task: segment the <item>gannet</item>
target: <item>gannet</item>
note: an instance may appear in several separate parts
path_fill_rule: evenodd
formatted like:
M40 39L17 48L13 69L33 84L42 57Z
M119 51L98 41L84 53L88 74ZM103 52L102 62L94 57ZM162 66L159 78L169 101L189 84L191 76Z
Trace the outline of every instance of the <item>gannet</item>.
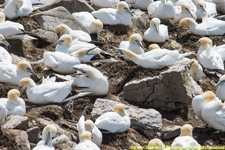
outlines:
M116 4L120 2L120 0L104 0L104 2L103 2L100 0L90 0L91 4L98 7L103 8L112 7L116 5Z
M148 144L148 148L150 149L157 150L164 150L165 148L165 146L161 140L157 138L150 140Z
M195 81L197 81L201 78L205 77L206 76L204 72L203 73L203 68L202 67L198 62L197 60L193 59L192 58L193 62L191 65L190 69L190 73L192 77Z
M160 19L156 18L153 18L150 22L150 28L146 29L148 30L144 32L144 39L149 42L165 42L168 38L169 40L168 31L168 27L165 25L159 23L161 23Z
M55 149L52 144L52 138L56 136L57 132L57 128L54 125L50 124L48 125L43 129L42 134L42 140L38 142L36 147L33 148L33 150L55 150Z
M171 150L180 149L177 147L186 147L188 149L201 149L201 145L193 138L192 133L193 129L192 125L188 124L186 124L181 127L180 136L174 139L174 140L171 146Z
M56 26L56 32L59 37L65 34L67 34L71 36L73 40L77 39L77 40L85 42L90 42L92 40L89 34L81 30L73 30L68 26L64 24L59 24L61 25Z
M131 123L129 116L125 109L125 105L121 103L117 104L116 104L114 108L114 112L107 112L103 114L95 120L95 125L100 129L106 130L112 133L119 133L127 131L130 127Z
M73 56L71 56L68 54L61 52L58 51L54 52L47 51L43 53L43 59L40 60L36 62L30 63L33 64L39 64L41 63L50 68L56 72L64 74L70 74L75 72L75 71L72 67L77 64L79 64L81 63L81 59L90 52L93 48L91 49L83 48L79 50L75 52L74 52Z
M30 73L36 76L36 75L32 69L31 65L27 61L23 60L19 62L18 61L17 65L13 64L3 64L5 63L1 64L0 62L0 74L1 74L0 78L0 82L5 83L9 83L13 85L18 85L20 80L21 79L25 77L30 77L30 76L29 72Z
M134 33L136 34L132 34L129 39L129 41L122 41L119 46L119 48L124 48L128 49L137 54L142 54L144 53L143 46L141 42L142 42L142 38L140 34ZM127 59L126 56L125 59Z
M144 68L159 69L161 69L173 64L178 60L190 55L194 53L191 52L189 53L179 54L179 51L177 50L159 49L155 49L147 52L140 55L138 55L134 53L127 49L121 48L114 48L120 53L117 55L121 56L125 55L127 57L132 61L138 65Z
M192 107L194 112L200 120L204 121L202 117L202 110L206 104L214 100L216 101L220 101L219 100L212 91L207 91L205 92L201 95L199 95L195 96L192 100Z
M157 8L158 10L159 4L162 2L158 1L153 1L155 2L150 3L147 8L148 14L148 15L153 16L156 12Z
M193 34L198 35L206 35L211 36L220 35L224 35L225 31L225 21L218 20L214 18L210 19L209 19L206 21L204 21L201 23L200 24L196 23L196 21L191 18L184 18L179 22L179 26L182 27L189 27L190 30Z
M149 48L149 51L156 49L160 49L159 45L157 44L150 44L148 48Z
M147 10L148 5L152 3L153 2L155 1L153 0L124 0L129 4L133 7L133 8Z
M77 12L72 14L74 18L75 17L88 31L90 35L91 34L96 33L97 35L97 40L101 39L100 38L100 34L103 28L103 24L99 19L95 19L91 13L87 12Z
M92 132L86 131L85 131L81 134L80 139L80 143L76 146L74 150L100 150L100 149L96 144L91 141L92 134L90 133Z
M204 68L213 69L220 69L224 70L224 66L222 57L221 56L217 51L212 48L212 42L209 38L203 37L204 38L200 38L197 43L200 43L201 45L197 53L197 57L198 61Z
M185 3L188 3L192 12L196 12L197 8L196 10L196 5L191 1L193 0L171 0L171 1L174 5L175 6L181 6Z
M102 134L99 129L95 126L92 120L86 120L85 122L85 118L84 115L82 115L79 120L77 126L78 131L79 135L79 139L81 136L81 135L84 131L88 131L92 133L92 142L94 143L98 146L100 146L102 142Z
M114 25L121 24L128 26L132 24L131 19L132 14L131 13L128 4L126 2L122 1L117 4L117 9L111 8L103 8L92 12L93 16L100 20L104 24Z
M197 19L201 19L205 17L210 17L217 16L216 4L210 2L206 2L203 0L200 1L199 0L196 6L197 6L197 11L195 12L197 17Z
M224 101L225 101L225 91L224 93L225 87L225 83L224 85L225 81L225 75L224 75L220 77L219 81L216 85L216 88L218 85L218 88L216 92L216 96L220 99Z
M5 7L3 11L5 13L6 17L10 19L14 19L18 17L21 17L28 16L33 10L32 4L30 0L12 0L8 2Z
M179 21L184 18L188 17L189 18L193 18L195 21L197 18L197 17L195 13L191 8L191 6L187 3L183 3L181 7L181 11L178 16L175 17L176 20Z
M12 58L8 51L3 47L0 46L0 63L2 63L11 64L12 62ZM9 45L9 43L7 42L2 34L0 34L0 43L1 43L8 47Z

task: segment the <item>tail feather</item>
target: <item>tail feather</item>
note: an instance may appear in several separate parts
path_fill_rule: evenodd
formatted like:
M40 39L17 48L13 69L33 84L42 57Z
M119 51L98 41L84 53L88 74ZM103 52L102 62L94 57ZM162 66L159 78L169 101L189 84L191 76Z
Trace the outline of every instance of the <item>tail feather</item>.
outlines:
M44 60L42 59L34 62L30 62L30 64L44 64Z
M52 74L59 78L67 81L73 80L73 77L69 75L63 76L65 75L61 75L54 73Z
M74 99L86 96L91 94L93 92L82 92L84 93L79 93L73 96L67 98L62 101L65 102L72 100L73 99Z
M182 59L183 58L191 55L195 53L193 52L186 52L188 53L180 54L179 53L178 59Z

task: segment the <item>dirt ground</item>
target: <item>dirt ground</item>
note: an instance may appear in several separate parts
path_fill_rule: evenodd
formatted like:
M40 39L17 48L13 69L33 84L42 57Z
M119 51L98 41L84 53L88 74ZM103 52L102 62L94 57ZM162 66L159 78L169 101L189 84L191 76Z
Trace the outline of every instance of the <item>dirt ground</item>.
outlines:
M29 102L25 93L21 94L26 102L27 112L26 114L29 118L29 120L40 118L49 118L59 125L61 127L77 136L78 132L74 128L83 111L86 106L89 106L87 113L86 118L90 118L93 105L97 97L88 97L76 99L71 113L66 110L65 104L38 105L34 105ZM123 103L128 103L123 100L121 96L124 85L130 81L159 75L162 70L158 71L150 69L144 69L135 65L134 63L121 60L119 62L109 63L98 63L94 65L96 67L108 77L110 88L108 95L101 97L114 100L120 99ZM206 124L196 118L190 103L188 107L175 112L164 112L160 111L163 117L163 126L179 125L181 126L186 123L192 124L195 128L193 133L194 137L201 145L220 146L225 145L225 138L224 133L209 128L205 128ZM133 26L132 27L118 26L109 26L105 25L101 34L100 43L98 46L107 52L114 54L117 52L113 48L113 46L118 47L121 40L128 40L130 35L134 33L138 33L143 34L140 30ZM130 129L129 131L121 134L103 134L103 142L100 148L104 150L123 149L130 149L131 144L129 138L143 146L147 144L150 139L144 136L141 131L137 131L134 129ZM168 26L169 30L170 40L164 43L159 44L161 47L171 49L170 43L173 39L183 46L182 52L197 51L198 47L191 44L197 41L201 36L196 36L190 33L190 31L184 29L178 37L177 36L178 27L170 24L165 21L161 21ZM55 46L52 44L43 43L42 48L37 48L34 43L25 54L29 54L30 57L24 56L30 61L35 61L42 57L42 54L45 49L53 51ZM209 70L205 70L207 75L208 76L197 83L202 87L203 91L210 90L215 91L214 86L219 79L215 75L215 73ZM29 17L25 18L20 18L16 20L24 25L26 31L32 31L41 27ZM0 135L0 150L5 148L9 150L17 149L15 144L11 141L12 140ZM45 71L43 65L33 65L34 70L40 78L43 76L52 76L54 72L51 70ZM17 88L19 87L4 84L0 84L0 97L6 97L9 90L13 88ZM215 45L221 45L225 43L224 38L225 36L213 36L215 37L210 37ZM166 145L170 145L174 139L169 139L171 140L163 141ZM151 43L144 41L143 44L145 48ZM22 52L17 52L17 55L22 56ZM96 41L96 36L94 35L91 37ZM189 57L192 58L196 58L196 54ZM59 145L55 149L62 149ZM60 107L62 109L56 109L56 107ZM10 48L9 51L14 52ZM39 84L40 80L36 83ZM42 129L40 128L40 133Z

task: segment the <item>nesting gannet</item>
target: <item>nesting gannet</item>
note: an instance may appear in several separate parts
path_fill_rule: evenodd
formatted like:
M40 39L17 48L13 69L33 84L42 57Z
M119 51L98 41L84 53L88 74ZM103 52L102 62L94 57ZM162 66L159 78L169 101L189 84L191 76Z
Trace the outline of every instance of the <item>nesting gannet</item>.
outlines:
M213 100L218 101L219 101L219 100L212 91L207 91L205 92L201 95L199 95L195 96L192 100L192 107L194 112L197 116L197 117L203 121L204 121L202 117L202 110L207 103L213 101Z
M165 146L161 140L157 138L150 140L148 144L148 148L154 150L164 150L165 148Z
M99 19L95 19L91 13L87 12L78 12L71 14L87 29L90 34L96 33L97 34L97 38L99 41L100 37L100 34L103 28L103 24Z
M141 42L142 42L142 38L140 34L134 33L136 34L132 34L129 39L129 41L122 41L119 46L119 48L124 48L128 49L137 54L142 54L144 53L143 46ZM125 59L127 59L126 56Z
M68 26L64 24L59 24L61 25L56 26L56 32L59 37L65 34L67 34L71 36L73 40L77 39L77 40L85 42L90 42L92 40L89 34L81 30L73 30Z
M42 140L38 142L36 147L33 148L33 150L55 150L55 149L52 144L52 138L56 136L57 132L57 128L53 125L50 124L48 125L43 129L42 134Z
M158 8L160 3L162 2L159 1L155 1L151 3L150 3L147 8L148 14L148 15L153 16L156 12L157 8Z
M129 114L127 113L125 109L125 105L121 103L118 104L114 106L114 112L107 112L103 114L95 120L95 125L100 129L106 130L112 133L119 133L127 131L130 127L131 123L130 121Z
M21 79L25 77L30 77L30 74L28 73L31 73L36 76L36 75L32 69L31 65L27 61L23 60L19 62L18 61L17 65L13 64L3 64L5 63L1 64L0 62L0 74L1 74L0 78L0 82L5 83L9 83L13 85L18 85L20 80Z
M212 49L212 42L209 38L203 37L204 38L200 38L197 43L200 43L201 45L197 53L197 57L198 61L204 68L213 69L220 69L224 70L224 66L222 57L221 56L216 50Z
M194 53L191 52L189 53L179 54L179 51L177 50L159 49L152 50L147 52L140 55L138 55L134 53L127 49L121 48L114 48L120 53L117 55L121 56L125 55L125 56L138 65L144 68L159 69L161 69L173 64L178 60L190 55Z
M191 65L190 69L190 73L192 77L195 81L197 81L201 78L205 77L206 76L204 72L203 73L203 68L202 67L198 62L197 60L193 59L192 58L193 62Z
M168 31L168 27L165 25L159 23L161 23L160 19L156 18L153 18L150 22L150 28L145 31L144 34L144 38L146 41L153 42L165 42L168 38L169 40Z
M88 131L84 131L81 135L80 137L80 141L78 145L76 146L74 150L100 150L100 149L96 144L91 141L92 134L90 134L92 133Z
M155 1L153 0L124 0L129 4L133 7L133 8L147 10L148 5L152 3L153 2Z
M195 13L191 8L191 6L187 3L183 3L181 7L181 11L178 16L175 16L175 18L178 22L179 21L182 19L187 17L192 18L195 20L197 19L197 17Z
M41 63L45 65L50 68L56 72L66 74L74 73L75 71L72 67L77 64L79 64L81 63L81 59L90 52L94 48L90 49L84 48L79 50L75 52L74 52L73 56L71 56L68 54L61 52L55 51L57 52L52 52L48 51L44 52L43 57L44 58L36 62L30 63L33 64L39 64Z
M90 0L91 4L98 7L103 8L114 7L112 6L118 5L116 4L120 2L120 0L104 0L104 2L103 2L100 0Z
M157 44L151 44L151 46L150 44L148 48L149 50L150 51L156 49L160 49L159 45Z
M12 57L11 56L6 49L0 46L0 63L2 63L11 64L12 62ZM0 34L0 43L1 43L8 47L9 45L9 43L7 42L2 34Z
M92 133L92 142L94 143L98 146L100 146L102 142L102 134L99 129L95 126L92 120L86 120L85 122L85 118L84 115L82 115L79 120L77 126L78 131L79 135L79 139L81 136L81 135L84 131L88 131Z
M225 83L224 85L225 81L225 75L224 75L220 77L219 81L216 85L216 88L218 85L218 88L216 92L216 96L220 99L224 101L225 101L225 91L224 93L225 87Z
M197 11L195 12L197 17L197 19L202 19L204 17L208 17L217 16L216 4L210 2L206 2L203 0L200 1L199 0L196 6L197 6Z
M30 0L12 0L8 2L5 7L3 11L5 13L6 17L10 19L14 19L18 17L28 16L33 10L32 4Z
M122 24L128 26L132 24L131 19L132 14L131 13L128 4L126 2L122 1L117 4L117 9L111 8L103 8L92 12L93 16L102 21L103 24L107 24L112 25Z
M206 35L210 36L219 35L224 35L225 33L225 21L218 20L214 18L210 19L206 20L208 21L203 21L202 23L198 24L194 19L190 18L184 18L179 22L179 26L182 27L189 27L190 30L193 34L198 35Z
M174 139L174 140L171 146L171 150L179 149L180 146L181 148L181 149L185 147L187 149L196 149L200 150L201 149L201 145L193 138L192 133L193 129L192 125L188 124L186 124L181 127L180 136Z

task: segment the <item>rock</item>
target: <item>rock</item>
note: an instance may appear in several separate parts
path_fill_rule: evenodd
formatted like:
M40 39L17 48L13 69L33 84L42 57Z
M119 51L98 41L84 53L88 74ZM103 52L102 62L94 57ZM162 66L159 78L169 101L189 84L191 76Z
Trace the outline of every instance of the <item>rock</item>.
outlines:
M133 106L127 106L129 109L126 111L129 113L131 120L131 128L137 129L143 131L143 133L147 136L152 138L154 137L158 137L161 135L162 123L162 118L161 114L157 111L153 109L144 109ZM99 99L99 98L95 101L94 106L94 107L91 113L92 119L94 119L94 120L101 115L106 112L113 111L114 106L118 103L114 101L105 99Z
M75 12L86 11L91 12L95 10L84 0L47 0L49 1L43 0L38 1L44 5L39 5L35 6L35 9L40 9L41 11L45 11L59 6L63 6L64 7L71 13Z
M50 10L35 14L36 15L31 16L41 27L44 30L55 32L55 30L56 26L60 24L64 24L68 25L71 29L76 30L82 30L86 32L88 31L83 27L84 26L80 24L71 14L67 9L61 6L59 7L57 7Z
M142 30L146 30L148 26L147 23L151 22L150 21L148 18L148 15L144 12L139 9L133 9L132 12L133 15L132 20L133 26L136 26L138 29Z
M47 31L42 29L38 29L33 32L38 36L38 38L46 42L51 44L55 43L58 39L58 37L56 33L51 31Z
M2 130L13 129L17 129L24 130L28 129L28 117L25 116L11 115L7 118L8 122L7 120L6 123L2 126Z
M163 127L162 132L162 139L165 140L169 140L179 136L180 134L180 132L181 126L180 126L174 125L176 126L171 126Z
M173 50L177 49L181 49L182 47L182 45L174 40L169 39L167 42L166 41L162 47L162 48L166 47L165 48Z
M161 72L159 76L152 77L148 77L138 81L133 81L126 83L123 89L123 98L130 103L139 106L152 107L150 108L160 109L164 111L171 111L183 108L192 102L192 98L196 95L202 94L202 90L200 86L194 81L190 75L189 71L190 65L192 61L187 59L183 59L174 64L175 65L170 66L168 70Z
M54 138L52 142L54 147L58 149L69 150L70 150L75 148L77 144L76 143L71 141L67 136L63 134L64 135L57 136L59 137Z
M8 139L14 141L11 143L15 143L14 147L16 147L16 149L21 150L30 150L30 145L28 140L28 136L26 132L21 130L11 129L7 129L9 130L5 130L3 133Z
M30 128L26 131L28 135L28 138L29 142L36 143L38 143L40 140L40 138L38 138L39 131L39 127L37 126L33 126L35 127Z

